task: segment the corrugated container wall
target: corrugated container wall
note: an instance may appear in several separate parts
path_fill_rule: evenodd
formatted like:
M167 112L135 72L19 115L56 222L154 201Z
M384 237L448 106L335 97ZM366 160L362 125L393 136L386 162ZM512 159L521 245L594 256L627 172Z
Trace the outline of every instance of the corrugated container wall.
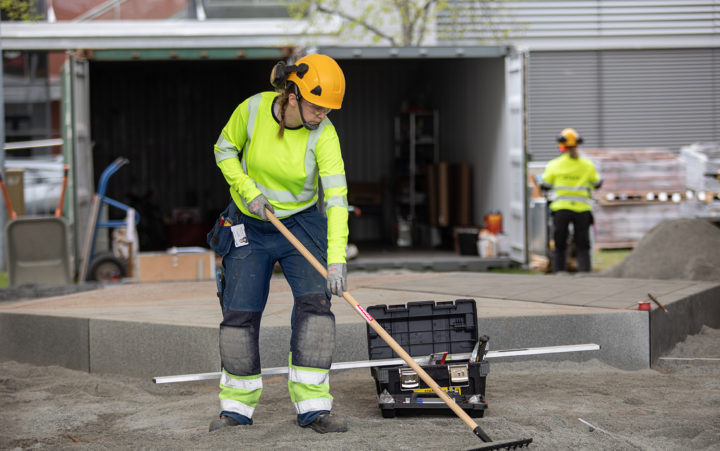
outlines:
M200 220L211 222L229 200L228 187L213 159L212 146L235 107L252 93L271 89L268 79L274 60L236 61L90 61L92 131L95 178L118 156L129 158L130 165L115 173L108 187L108 196L134 207L141 215L141 230L152 235L145 240L153 242L151 249L164 249L162 227L174 218L173 211L187 207L199 208ZM440 110L440 157L442 161L472 163L475 172L476 218L491 209L501 209L508 202L491 187L503 173L503 163L492 155L501 139L503 58L441 59L416 59L349 59L340 61L346 77L347 87L343 108L329 115L340 137L349 182L391 183L395 173L394 117L404 108L425 107ZM370 239L386 238L376 224L365 231L360 222L351 230L351 238ZM391 215L382 226L386 229L395 218Z
M201 64L190 61L90 61L90 101L95 179L117 156L125 156L131 163L114 174L107 188L108 196L135 208L140 214L141 249L163 249L170 244L163 226L172 221L173 209L196 207L203 223L211 221L229 201L228 187L213 159L212 147L236 106L247 96L266 88L272 61L205 61ZM109 215L122 214L119 210L111 209Z

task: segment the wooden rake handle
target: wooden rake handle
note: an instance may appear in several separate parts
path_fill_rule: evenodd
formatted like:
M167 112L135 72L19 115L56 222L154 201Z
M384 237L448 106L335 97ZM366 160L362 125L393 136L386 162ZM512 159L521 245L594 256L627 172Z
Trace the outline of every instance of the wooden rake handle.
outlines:
M349 291L343 291L342 296L380 337L392 348L394 352L408 364L420 377L453 411L465 424L471 428L476 435L486 442L490 440L474 420L461 408L457 404L427 373L391 336L384 328L377 323L374 319L354 298ZM323 277L327 279L327 270L282 223L266 208L266 215L270 221L308 261Z

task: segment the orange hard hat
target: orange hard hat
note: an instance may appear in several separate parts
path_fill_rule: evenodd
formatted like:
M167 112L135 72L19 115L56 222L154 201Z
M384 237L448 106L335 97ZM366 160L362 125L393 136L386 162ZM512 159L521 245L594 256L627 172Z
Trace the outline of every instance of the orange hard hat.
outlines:
M561 147L575 147L583 143L583 139L576 130L570 128L566 128L561 131L557 138L558 145Z
M308 102L321 107L340 110L345 92L345 77L337 62L329 56L320 54L312 54L301 58L294 63L298 70L288 74L287 79L297 85L300 95Z

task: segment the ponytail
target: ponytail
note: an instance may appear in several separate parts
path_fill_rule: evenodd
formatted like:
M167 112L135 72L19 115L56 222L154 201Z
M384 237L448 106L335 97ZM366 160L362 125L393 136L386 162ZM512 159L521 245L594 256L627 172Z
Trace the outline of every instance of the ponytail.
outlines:
M289 90L282 90L278 96L276 101L278 102L279 110L279 124L278 137L281 138L284 136L285 124L285 116L288 105L289 97Z

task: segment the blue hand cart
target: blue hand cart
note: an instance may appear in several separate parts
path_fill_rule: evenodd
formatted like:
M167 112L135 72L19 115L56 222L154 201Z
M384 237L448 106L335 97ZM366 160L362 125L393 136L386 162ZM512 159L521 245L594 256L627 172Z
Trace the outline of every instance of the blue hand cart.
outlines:
M119 280L126 275L128 262L109 251L100 252L96 255L95 250L98 232L99 228L119 228L127 225L125 220L113 220L101 221L100 217L104 203L127 212L131 207L106 196L106 191L110 177L117 172L120 168L129 163L128 158L118 157L104 170L100 177L95 200L96 206L91 213L94 224L87 268L86 280L93 280L106 282ZM135 216L135 224L139 224L140 216L136 211Z

